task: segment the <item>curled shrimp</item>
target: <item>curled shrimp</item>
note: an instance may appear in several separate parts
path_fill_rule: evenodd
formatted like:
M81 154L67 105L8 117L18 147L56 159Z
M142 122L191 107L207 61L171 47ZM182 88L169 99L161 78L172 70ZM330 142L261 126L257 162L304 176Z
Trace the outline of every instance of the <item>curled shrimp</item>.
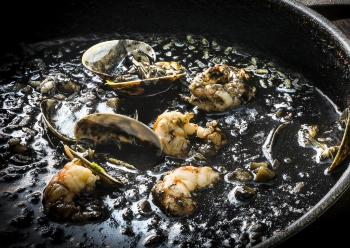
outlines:
M192 104L205 111L224 111L230 108L235 107L248 102L255 95L256 87L250 87L245 83L249 78L248 74L246 74L244 69L239 69L232 66L222 65L216 65L209 68L204 72L198 74L193 79L189 87L192 96L181 95L182 98Z
M187 135L193 135L198 128L197 124L190 123L190 119L194 118L194 114L186 112L185 114L175 111L166 111L158 117L154 125L154 130L161 140L164 151L165 154L177 157L186 157L190 148L190 142Z
M155 186L151 190L154 202L167 216L180 217L188 215L194 212L198 206L197 202L192 199L191 194L194 190L202 189L220 179L220 175L211 168L207 166L203 167L183 166L168 172L163 175L163 179L158 181Z
M95 186L96 181L99 180L99 176L95 176L92 171L82 166L79 160L74 159L66 164L64 166L56 175L54 175L46 187L44 193L43 200L44 212L50 217L56 220L61 220L70 219L74 221L80 221L100 217L101 213L97 211L82 211L81 207L76 205L74 201L75 197L80 193L93 190Z
M206 155L214 155L218 149L219 149L228 142L226 137L217 126L217 122L214 121L207 123L206 127L201 127L189 121L194 117L194 113L185 112L185 114L175 111L166 111L158 117L154 125L154 130L161 140L164 151L165 154L176 157L182 158L188 156L188 153L191 147L189 136L196 134L198 138L203 139L205 144L198 149L201 154Z

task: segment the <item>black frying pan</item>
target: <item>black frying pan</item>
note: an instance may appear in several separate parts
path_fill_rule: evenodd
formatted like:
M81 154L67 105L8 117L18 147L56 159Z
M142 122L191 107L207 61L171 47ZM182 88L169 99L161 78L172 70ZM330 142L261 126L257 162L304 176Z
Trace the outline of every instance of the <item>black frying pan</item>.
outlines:
M55 1L55 0L39 4L30 2L19 3L11 2L5 5L9 15L1 14L2 32L2 43L0 51L2 56L22 42L28 43L61 38L76 37L80 35L117 32L124 33L129 31L136 32L209 34L242 43L287 62L294 69L302 72L304 76L317 83L319 88L323 91L342 109L350 106L350 40L327 19L313 10L295 1L279 0L271 0L199 1L191 2L182 0L176 1L125 1L121 2L100 0L101 1ZM343 226L334 220L343 220L343 215L349 219L350 213L348 209L350 193L350 168L348 168L338 182L326 196L311 210L299 220L286 229L284 233L275 236L257 245L261 247L271 247L279 244L286 245L304 244L306 238L319 244L325 244L331 240L333 244L341 244L337 231ZM317 4L312 7L328 18L336 16L342 17L350 12L347 1L339 1L340 7L333 7L330 12L328 6ZM313 1L301 1L311 5Z

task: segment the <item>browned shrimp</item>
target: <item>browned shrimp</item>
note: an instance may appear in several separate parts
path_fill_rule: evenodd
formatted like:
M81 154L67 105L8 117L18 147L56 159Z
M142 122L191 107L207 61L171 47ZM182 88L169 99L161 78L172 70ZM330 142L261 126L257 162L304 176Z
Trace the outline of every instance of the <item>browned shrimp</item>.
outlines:
M85 220L98 217L101 213L94 211L87 212L81 211L80 207L75 205L74 199L76 195L84 191L89 191L95 188L95 181L99 180L99 176L95 176L90 169L86 168L81 165L79 160L72 160L66 164L57 174L53 176L45 189L43 200L44 212L50 217L56 220L61 220L70 219L76 221Z
M184 166L165 173L162 180L159 180L153 188L152 193L153 199L155 203L166 215L170 216L179 217L188 215L194 212L197 208L197 203L191 197L191 193L192 191L204 188L214 182L219 180L220 176L218 172L213 171L210 167L206 166L204 167Z

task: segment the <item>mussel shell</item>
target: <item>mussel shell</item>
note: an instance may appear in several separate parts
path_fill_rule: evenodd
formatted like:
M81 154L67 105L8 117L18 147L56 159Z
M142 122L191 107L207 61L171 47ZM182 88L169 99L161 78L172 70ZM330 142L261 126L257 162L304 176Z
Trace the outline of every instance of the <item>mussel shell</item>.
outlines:
M114 40L102 42L95 45L91 47L83 54L82 58L82 62L85 67L86 68L95 74L99 75L103 79L113 81L115 81L116 77L106 72L113 67L120 63L127 53L137 49L146 54L155 61L156 57L155 52L152 47L145 43L140 41L125 39L127 40Z
M350 138L349 134L350 116L350 112L349 108L346 108L342 113L340 117L339 121L345 125L345 129L341 144L339 150L336 155L331 165L327 168L326 172L330 172L337 168L340 163L350 154Z
M157 156L161 156L163 152L162 145L158 136L153 130L141 122L129 117L122 115L110 113L94 113L86 116L76 122L74 129L74 136L77 141L84 139L89 139L99 144L108 144L112 140L122 141L130 143L144 144L154 149Z
M54 124L53 123L51 117L52 114L51 114L54 108L58 103L58 101L50 99L46 99L44 100L43 100L40 107L41 107L41 109L42 119L43 119L45 124L50 131L59 138L64 141L69 142L75 142L75 139L72 138L57 131Z

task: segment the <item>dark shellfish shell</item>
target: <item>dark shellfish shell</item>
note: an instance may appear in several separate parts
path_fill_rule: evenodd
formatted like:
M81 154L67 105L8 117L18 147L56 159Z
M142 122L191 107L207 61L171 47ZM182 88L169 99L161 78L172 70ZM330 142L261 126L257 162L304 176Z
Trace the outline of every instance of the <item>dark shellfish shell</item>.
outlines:
M86 68L108 82L105 83L121 94L129 96L152 96L166 91L172 87L174 81L186 75L184 68L176 62L160 62L152 64L156 59L155 51L146 43L139 41L125 39L127 40L113 40L99 43L88 49L82 56L82 62L85 67ZM128 57L128 54L133 54L134 59L130 59L136 64L137 70L148 77L137 77L122 75L118 72L120 69L120 65L126 61ZM163 72L165 67L173 67L173 73L150 76L153 69L158 69ZM135 51L140 55L134 55Z
M350 141L349 132L350 116L350 112L349 108L346 108L342 113L339 120L340 123L345 129L342 141L338 151L333 160L332 164L327 168L326 172L330 172L333 170L349 155L350 151Z
M146 200L141 200L137 205L139 213L143 216L149 216L153 211L151 207L151 204Z

